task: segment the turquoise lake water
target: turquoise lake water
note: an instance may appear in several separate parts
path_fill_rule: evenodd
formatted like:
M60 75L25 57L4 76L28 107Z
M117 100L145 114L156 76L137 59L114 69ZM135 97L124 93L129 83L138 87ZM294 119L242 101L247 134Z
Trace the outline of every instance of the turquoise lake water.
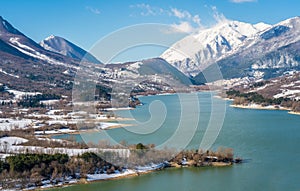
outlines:
M134 117L137 121L129 121L125 123L134 123L135 126L105 131L106 135L101 132L75 137L79 141L91 141L96 143L101 139L109 137L113 141L119 142L125 140L129 143L154 143L159 146L165 143L185 145L187 139L192 138L186 147L198 149L210 119L213 115L212 121L217 121L222 127L216 140L211 148L215 149L221 146L233 148L236 155L246 159L245 163L227 167L184 168L180 169L169 169L140 176L117 180L97 182L85 185L77 185L53 190L121 191L148 191L165 190L192 191L245 190L295 191L300 189L300 151L299 147L300 139L300 116L288 114L287 111L253 110L233 108L229 106L231 101L226 101L212 97L209 92L197 94L151 96L140 98L144 105L130 111L118 111L117 114L124 117ZM219 124L212 122L211 141L217 133ZM224 108L226 110L224 124L221 123ZM181 136L173 138L171 137L179 130ZM55 138L66 138L65 134ZM212 115L211 109L215 111Z

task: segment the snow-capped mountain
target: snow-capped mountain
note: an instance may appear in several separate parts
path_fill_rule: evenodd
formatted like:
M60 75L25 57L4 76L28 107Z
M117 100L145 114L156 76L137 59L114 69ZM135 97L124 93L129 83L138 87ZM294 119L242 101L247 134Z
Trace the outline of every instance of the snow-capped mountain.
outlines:
M92 55L78 46L65 39L64 38L52 35L51 35L39 43L41 46L47 50L54 52L70 57L74 59L81 60L93 63L100 64L102 63L98 60Z
M224 78L227 79L245 77L251 77L268 79L269 78L280 76L289 71L300 70L300 17L295 17L281 22L264 31L258 33L250 40L245 41L239 48L238 50L231 54L222 57L212 65L208 67L203 71L208 75L214 70L211 69L217 65L220 69ZM195 81L203 82L203 73L200 73L194 77Z
M33 91L42 92L53 93L61 95L71 94L74 78L77 72L84 72L83 75L84 80L90 76L97 76L97 82L103 87L109 86L116 87L128 86L131 91L133 87L137 86L136 92L155 91L169 91L170 87L179 86L184 86L191 83L189 78L167 62L160 58L155 58L134 62L106 65L90 63L94 60L89 60L80 65L80 61L84 55L86 59L86 52L63 38L53 36L48 38L41 43L43 47L39 44L35 42L19 31L0 16L0 84L4 84L8 87L16 90L29 92Z
M187 75L195 75L212 63L227 55L232 54L239 50L243 43L252 39L253 39L256 34L267 29L271 27L269 24L259 23L255 25L250 24L236 21L226 21L215 26L211 28L199 31L197 33L190 35L183 39L177 42L169 49L164 52L161 56L171 64L176 67Z
M80 61L45 49L37 43L12 26L12 25L0 16L0 83L5 84L9 87L17 90L36 91L53 91L62 93L67 89L71 89L72 85L71 80L71 76L64 73L66 70L75 71L78 67Z
M78 61L74 61L74 60L68 57L47 50L12 26L9 22L0 17L0 39L4 44L5 42L6 49L10 49L9 53L12 55L17 55L22 57L23 58L34 60L39 60L39 61L44 63L63 66L67 67L71 67L75 68L77 64Z

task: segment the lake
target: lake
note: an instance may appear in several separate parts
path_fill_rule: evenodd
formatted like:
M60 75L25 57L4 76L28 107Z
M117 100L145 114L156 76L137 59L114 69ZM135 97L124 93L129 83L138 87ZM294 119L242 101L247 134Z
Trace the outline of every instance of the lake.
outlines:
M125 140L129 143L153 143L158 146L166 144L170 146L176 145L191 149L198 149L204 136L210 118L222 124L212 123L211 132L206 146L213 141L212 150L221 146L234 148L235 156L241 156L246 162L242 164L237 164L230 167L215 167L193 168L169 169L140 176L116 180L97 182L81 185L75 185L68 187L51 190L78 190L92 191L96 190L123 191L176 190L180 191L185 190L229 190L268 190L273 191L280 190L300 190L300 150L298 146L300 138L300 116L288 114L287 111L256 110L233 108L229 106L231 102L215 98L209 91L204 93L173 95L164 95L141 97L140 100L145 104L130 111L117 111L118 115L125 117L134 117L137 121L126 121L136 126L117 129L91 134L77 135L76 139L81 142L82 140L96 142L104 138L109 138L112 143ZM181 134L182 140L176 136L177 131ZM54 138L66 138L66 135L61 135ZM223 113L225 118L222 125ZM220 133L217 126L221 126ZM218 135L215 142L212 140ZM215 114L210 114L213 109Z

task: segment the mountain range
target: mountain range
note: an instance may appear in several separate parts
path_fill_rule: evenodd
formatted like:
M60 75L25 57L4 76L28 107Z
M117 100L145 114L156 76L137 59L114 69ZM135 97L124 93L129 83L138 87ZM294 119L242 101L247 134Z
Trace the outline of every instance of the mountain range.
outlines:
M67 40L61 37L52 35L39 43L37 43L12 26L12 25L0 16L0 85L3 84L12 89L23 91L36 91L49 93L66 94L70 95L73 86L73 82L77 71L80 70L82 71L87 70L92 75L99 77L99 84L105 86L112 83L117 84L130 83L133 87L137 81L144 83L143 88L138 91L148 90L157 91L167 90L169 85L165 82L174 80L180 82L176 85L183 84L190 84L189 78L161 58L155 58L138 61L119 64L114 64L104 65L92 55L78 46Z
M268 79L274 77L281 76L289 71L300 70L300 17L291 18L274 25L270 25L262 23L252 24L235 21L226 21L208 29L198 31L177 42L158 58L147 59L139 61L104 65L92 55L73 43L61 37L52 35L39 43L37 43L12 26L8 21L0 17L0 83L15 89L37 91L57 91L61 93L72 89L74 77L82 62L89 68L92 68L92 74L100 74L100 82L108 81L120 84L130 80L134 85L136 81L146 80L148 85L145 89L151 89L149 82L155 84L158 78L167 80L174 79L185 85L193 83L198 84L206 83L205 75L215 76L215 69L220 69L224 79L242 78L247 77L258 79ZM220 78L212 78L211 82Z
M295 17L286 20L274 25L270 25L262 23L253 25L246 23L234 21L226 21L208 29L198 31L197 33L190 35L174 44L171 48L166 51L160 56L187 75L193 77L195 83L206 82L203 73L207 75L212 75L217 66L221 71L224 79L239 78L249 76L249 77L262 78L266 79L282 75L285 72L292 70L299 70L300 60L300 17Z

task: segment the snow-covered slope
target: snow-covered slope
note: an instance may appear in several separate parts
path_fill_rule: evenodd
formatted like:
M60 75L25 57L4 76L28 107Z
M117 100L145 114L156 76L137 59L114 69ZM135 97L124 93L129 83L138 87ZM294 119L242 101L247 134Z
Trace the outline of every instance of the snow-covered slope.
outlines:
M0 48L0 50L13 56L17 56L26 59L37 60L41 62L50 64L59 65L66 67L75 67L74 65L75 61L70 58L45 49L37 43L25 35L15 28L7 21L0 16L0 38L1 42L6 48Z
M101 62L98 60L92 55L86 51L76 45L65 39L64 38L52 35L40 42L40 45L47 50L54 52L70 57L74 59L86 61L88 62L100 64Z
M227 55L234 53L243 45L243 43L254 37L258 33L269 28L271 26L263 23L259 23L255 25L250 24L236 21L226 21L208 29L202 30L195 34L190 35L174 44L171 48L165 51L161 56L163 58L183 72L188 75L195 75L199 73L203 69L212 63Z
M3 144L8 143L6 144L13 145L17 145L28 142L28 140L23 138L17 137L4 137L0 138L0 143Z
M187 85L191 83L189 78L177 69L171 65L163 59L159 58L153 58L151 59L147 59L135 62L130 62L119 64L110 64L106 65L106 77L107 79L107 75L114 76L112 77L117 77L119 79L128 79L133 78L135 79L140 78L146 80L146 77L149 77L153 79L160 77L168 78L169 77L170 82L172 79L177 81L180 83L185 84Z
M227 79L245 77L257 77L254 75L259 73L260 78L266 79L276 77L283 75L287 72L296 70L300 70L300 17L294 17L279 23L263 31L256 34L253 38L243 42L243 43L236 52L222 57L214 63L216 64L207 67L203 72L207 75L213 75L212 67L218 66L222 73L223 78ZM203 83L203 73L199 73L199 75L195 76L193 80Z

